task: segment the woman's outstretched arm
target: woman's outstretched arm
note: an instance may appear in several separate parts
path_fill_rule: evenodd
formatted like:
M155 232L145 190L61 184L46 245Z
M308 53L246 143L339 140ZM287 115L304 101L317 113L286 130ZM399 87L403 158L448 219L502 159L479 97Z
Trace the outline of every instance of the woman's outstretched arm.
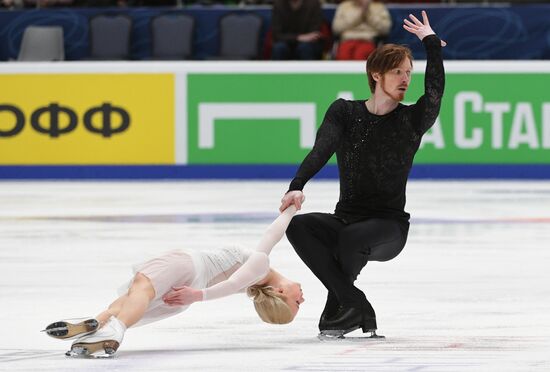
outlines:
M258 283L268 275L269 271L269 260L268 256L273 248L282 238L292 218L296 213L296 207L292 205L279 215L275 221L271 224L263 235L255 250L244 264L227 279L210 287L203 289L195 289L187 286L175 287L163 297L164 302L170 305L179 306L189 305L194 302L216 299L236 293L250 286Z

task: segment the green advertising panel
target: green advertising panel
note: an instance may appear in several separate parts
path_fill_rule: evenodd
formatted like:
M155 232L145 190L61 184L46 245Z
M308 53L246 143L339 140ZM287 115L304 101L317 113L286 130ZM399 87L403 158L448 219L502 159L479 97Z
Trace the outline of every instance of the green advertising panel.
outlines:
M314 107L313 119L314 129L320 125L325 111L340 91L351 91L358 96L364 96L368 90L366 77L354 74L266 74L188 74L189 149L189 164L217 163L222 164L240 163L253 164L294 164L300 161L309 151L311 147L300 147L300 120L295 113L306 107ZM215 144L210 149L200 145L199 130L201 123L199 116L199 105L206 103L222 103L236 106L243 114L241 118L224 118L223 111L215 121ZM273 105L264 109L266 118L251 118L246 116L247 104L262 104ZM285 112L285 104L295 104L299 107L287 107ZM278 114L279 118L269 118Z
M243 73L229 74L191 73L187 75L188 137L188 164L295 164L300 162L312 147L316 128L320 125L327 107L338 97L350 99L366 99L370 94L365 74L325 73ZM446 90L440 115L435 125L424 137L422 146L414 161L418 164L550 164L550 97L546 87L550 86L550 73L447 73ZM423 92L423 74L415 74L406 98L407 103L414 103Z
M428 132L423 140L423 145L416 158L416 163L430 163L451 164L455 163L476 164L517 164L550 163L550 98L546 88L550 82L550 74L521 74L499 73L491 74L453 73L447 75L445 93L442 108L436 125Z

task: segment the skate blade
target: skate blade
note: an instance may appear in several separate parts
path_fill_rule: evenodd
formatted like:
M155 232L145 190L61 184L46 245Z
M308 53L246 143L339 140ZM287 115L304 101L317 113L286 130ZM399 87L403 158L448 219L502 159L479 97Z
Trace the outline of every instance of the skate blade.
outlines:
M346 332L342 331L323 331L316 337L321 341L360 341L380 339L385 339L385 336L376 334L376 331L371 331L371 334L366 336L345 336Z
M319 333L330 337L340 338L345 336L344 335L354 331L360 328L359 326L356 326L349 329L343 330L323 330ZM371 330L368 331L371 332Z
M55 322L50 324L43 330L40 332L46 332L50 336L54 338L61 339L69 339L93 333L99 328L99 322L94 319L88 319L81 322L74 324L64 321Z
M109 341L104 341L92 343L76 343L72 345L71 349L64 354L69 357L82 358L110 358L114 356L119 346L119 342L112 340L107 340Z

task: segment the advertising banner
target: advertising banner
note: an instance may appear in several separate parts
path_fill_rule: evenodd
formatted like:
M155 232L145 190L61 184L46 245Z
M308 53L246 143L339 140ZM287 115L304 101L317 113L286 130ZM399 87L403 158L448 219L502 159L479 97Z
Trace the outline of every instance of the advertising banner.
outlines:
M118 164L174 164L175 155L174 134L174 79L172 74L28 74L0 75L0 85L2 89L2 97L0 101L0 164L20 165L93 164L113 165Z
M364 62L202 62L129 62L63 63L38 65L21 63L0 65L0 178L72 178L244 178L290 177L313 146L317 130L329 105L338 98L365 100L370 96ZM446 62L446 85L441 111L434 126L426 133L415 159L412 176L444 178L463 177L514 177L541 178L550 177L550 95L546 92L550 82L550 66L543 62L456 62ZM412 104L423 94L425 61L416 61L412 81L403 103ZM320 176L335 177L337 173L334 156Z
M326 73L322 74L188 74L189 164L295 164L300 162L312 147L317 129L328 106L339 97L350 99L367 99L370 94L365 74ZM539 163L550 164L550 95L544 93L550 82L550 74L458 73L447 73L446 88L440 115L434 126L425 136L415 162L421 164L528 164ZM407 103L414 103L423 93L423 73L416 73L406 97Z

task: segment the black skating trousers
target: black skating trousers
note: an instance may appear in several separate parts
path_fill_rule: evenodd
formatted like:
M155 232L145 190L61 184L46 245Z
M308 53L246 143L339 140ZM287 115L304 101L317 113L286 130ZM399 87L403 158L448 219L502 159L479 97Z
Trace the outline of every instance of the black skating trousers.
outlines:
M401 252L405 245L408 233L408 223L404 223L395 219L381 218L371 218L349 224L342 219L332 214L322 213L310 213L294 216L286 232L287 238L303 261L328 290L330 295L334 295L340 305L354 307L361 307L366 300L364 293L353 284L355 280L368 261L387 261L393 259Z

